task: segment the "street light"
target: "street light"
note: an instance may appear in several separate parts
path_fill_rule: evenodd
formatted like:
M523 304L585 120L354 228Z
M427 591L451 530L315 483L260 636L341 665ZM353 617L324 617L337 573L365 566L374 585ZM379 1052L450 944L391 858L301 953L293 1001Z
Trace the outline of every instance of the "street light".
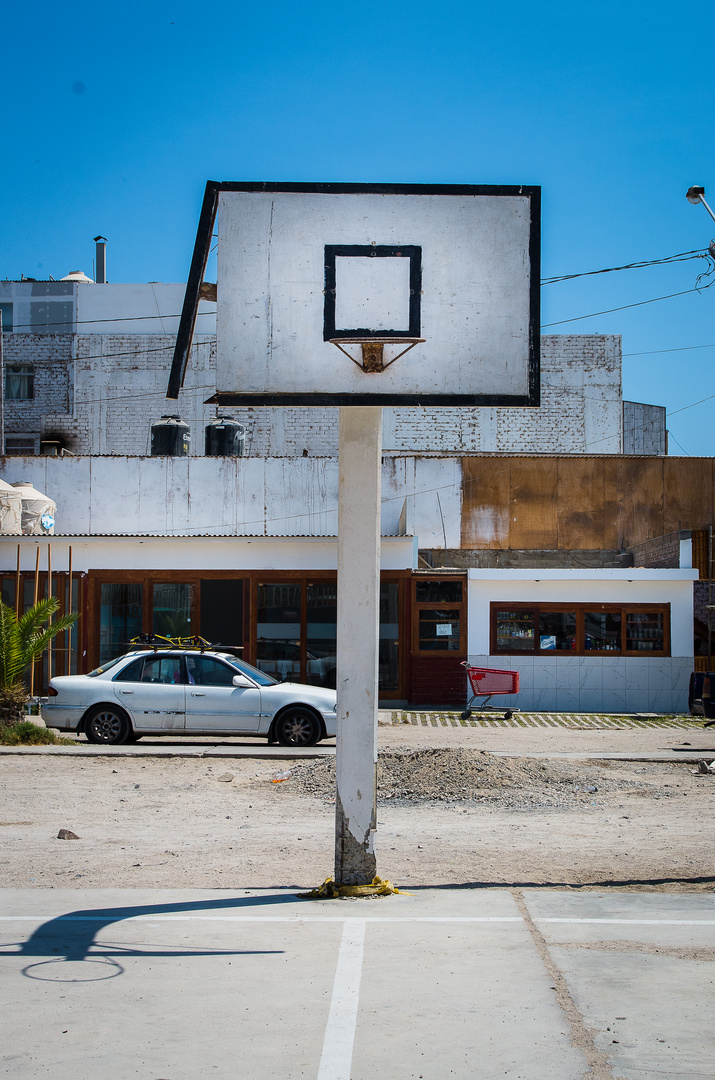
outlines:
M696 205L701 202L714 222L715 220L715 214L708 204L704 197L705 188L701 186L691 186L686 193L686 198L691 204Z

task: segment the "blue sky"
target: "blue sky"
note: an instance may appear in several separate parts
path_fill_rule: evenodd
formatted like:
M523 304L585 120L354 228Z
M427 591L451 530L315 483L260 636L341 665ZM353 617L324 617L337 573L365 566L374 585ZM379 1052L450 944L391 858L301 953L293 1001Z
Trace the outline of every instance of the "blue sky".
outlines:
M92 274L93 235L107 236L109 281L180 281L186 278L205 180L258 180L540 184L543 193L542 270L545 277L656 259L709 246L715 227L703 207L688 204L684 191L701 183L715 206L714 112L709 91L715 11L660 2L523 3L369 1L349 8L327 3L248 3L125 2L120 5L62 5L40 1L30 6L3 4L4 147L0 171L0 277L59 277L78 267ZM590 277L542 288L542 321L548 332L623 334L625 397L667 406L672 453L715 455L714 408L715 396L715 288L577 321L563 321L693 288L706 261L694 261Z

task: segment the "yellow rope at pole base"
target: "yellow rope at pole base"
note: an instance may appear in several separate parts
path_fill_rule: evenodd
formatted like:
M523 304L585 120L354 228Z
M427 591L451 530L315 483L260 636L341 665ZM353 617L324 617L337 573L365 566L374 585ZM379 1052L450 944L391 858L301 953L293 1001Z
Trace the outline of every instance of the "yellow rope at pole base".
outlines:
M332 877L328 877L320 887L311 891L297 894L302 898L311 899L333 899L349 897L372 897L395 894L402 892L390 882L376 876L369 885L337 885Z

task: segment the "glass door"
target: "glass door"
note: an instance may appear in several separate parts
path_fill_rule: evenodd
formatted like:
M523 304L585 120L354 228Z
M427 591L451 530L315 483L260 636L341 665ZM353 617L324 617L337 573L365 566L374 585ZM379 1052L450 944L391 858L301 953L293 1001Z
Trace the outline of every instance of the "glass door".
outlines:
M280 681L301 681L301 649L302 641L301 630L302 584L297 583L258 583L257 590L256 656L256 666Z

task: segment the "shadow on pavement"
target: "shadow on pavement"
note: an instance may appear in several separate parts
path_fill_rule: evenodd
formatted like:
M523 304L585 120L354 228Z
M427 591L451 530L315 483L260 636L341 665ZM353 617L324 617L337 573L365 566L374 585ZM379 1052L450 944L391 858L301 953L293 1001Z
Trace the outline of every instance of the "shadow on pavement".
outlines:
M578 890L600 888L654 887L664 885L694 885L709 884L715 886L715 876L684 877L680 876L646 879L608 879L583 882L553 881L549 882L519 881L458 882L428 885L407 885L405 891L416 893L422 891L454 890L515 889L533 889L544 890L563 889Z
M176 950L126 947L116 944L106 948L95 944L96 935L110 925L140 916L176 915L200 911L232 911L295 902L295 895L275 895L211 899L171 903L134 905L81 909L67 912L42 924L13 952L2 951L0 955L53 958L26 966L22 973L28 977L43 980L72 982L99 981L124 973L124 969L113 957L169 957L250 955L279 953L284 950L205 950L186 948ZM51 973L39 972L35 969L63 963L71 965L63 973L53 968ZM77 964L92 964L92 971L83 975ZM97 972L97 963L116 970Z

